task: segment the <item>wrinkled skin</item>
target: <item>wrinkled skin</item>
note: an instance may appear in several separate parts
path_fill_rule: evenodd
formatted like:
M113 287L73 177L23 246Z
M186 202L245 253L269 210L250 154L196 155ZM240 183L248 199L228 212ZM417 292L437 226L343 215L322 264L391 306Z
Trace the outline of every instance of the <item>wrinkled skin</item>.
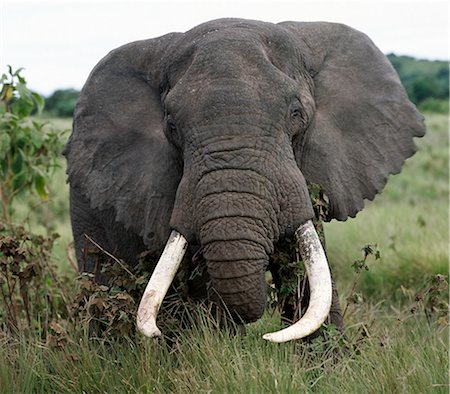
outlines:
M87 233L109 251L133 265L138 253L144 250L161 251L172 228L186 237L193 249L200 247L208 266L207 291L211 300L222 303L244 322L256 321L265 309L266 293L264 275L275 244L314 216L306 182L321 184L330 202L329 220L353 217L363 208L363 199L372 199L384 187L388 175L399 172L404 161L415 152L413 138L424 134L423 118L408 100L395 72L385 57L364 34L342 25L325 23L303 23L289 22L278 24L232 19L224 19L205 23L185 33L174 33L159 38L131 43L108 54L93 70L83 90L75 112L74 129L66 148L71 195L71 216L79 268L96 273L98 281L105 279L85 252Z

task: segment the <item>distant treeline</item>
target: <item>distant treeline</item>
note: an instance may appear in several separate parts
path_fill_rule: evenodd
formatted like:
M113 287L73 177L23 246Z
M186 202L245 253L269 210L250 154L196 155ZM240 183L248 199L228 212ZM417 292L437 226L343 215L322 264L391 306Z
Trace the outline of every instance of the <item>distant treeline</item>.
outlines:
M445 61L437 61L421 60L406 56L398 56L394 54L389 54L388 57L391 62L398 73L402 82L405 87L410 99L423 111L429 111L443 113L448 113L449 109L449 62ZM69 117L73 116L74 107L79 95L79 91L72 89L66 89L56 91L46 99L45 109L49 114L59 117Z
M80 93L78 90L72 89L60 89L62 90L57 90L51 95L45 99L45 111L54 116L61 117L72 117L74 111L75 105Z
M445 61L437 61L421 60L406 56L396 56L394 53L387 56L398 73L402 82L405 87L409 97L422 111L430 111L444 113L448 113L449 105L449 62Z

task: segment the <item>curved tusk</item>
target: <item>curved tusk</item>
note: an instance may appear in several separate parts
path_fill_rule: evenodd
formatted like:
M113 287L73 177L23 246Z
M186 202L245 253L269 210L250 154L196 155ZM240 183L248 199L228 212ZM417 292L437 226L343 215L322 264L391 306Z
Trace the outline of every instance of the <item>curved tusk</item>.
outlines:
M170 235L165 248L156 266L148 283L139 306L137 316L137 327L145 336L150 337L161 336L161 332L156 325L156 316L163 300L175 276L187 248L188 243L184 236L173 229Z
M300 320L289 327L279 331L263 335L263 338L272 342L286 342L292 340L299 339L309 335L316 331L326 319L330 311L332 299L332 289L331 276L324 250L323 249L313 224L310 220L299 227L295 233L299 248L305 267L309 283L310 291L310 302L307 310Z

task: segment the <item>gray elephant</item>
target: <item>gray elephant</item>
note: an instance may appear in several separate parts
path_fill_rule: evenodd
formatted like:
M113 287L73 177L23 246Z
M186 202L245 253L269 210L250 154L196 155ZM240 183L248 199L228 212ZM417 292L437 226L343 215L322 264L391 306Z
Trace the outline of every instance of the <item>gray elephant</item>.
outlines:
M98 281L106 280L100 271L101 263L89 257L87 234L107 250L130 264L135 264L137 255L143 251L163 253L144 294L138 313L138 328L149 337L161 334L155 324L158 309L186 249L193 251L200 249L207 263L205 291L212 302L226 307L233 317L245 323L257 320L265 310L266 298L265 274L274 246L283 239L296 235L308 275L311 297L309 308L300 321L280 332L266 335L266 339L278 342L304 337L317 330L328 315L332 301L331 278L325 256L311 222L314 215L306 183L319 184L329 200L328 219L346 220L362 209L364 199L371 199L384 188L388 175L399 173L404 161L416 151L413 138L425 135L423 118L408 99L396 73L386 58L364 34L341 24L287 22L276 24L236 19L221 19L202 24L185 33L173 33L157 38L130 43L111 52L95 67L83 89L75 111L73 132L65 148L70 186L71 219L79 269L95 273Z

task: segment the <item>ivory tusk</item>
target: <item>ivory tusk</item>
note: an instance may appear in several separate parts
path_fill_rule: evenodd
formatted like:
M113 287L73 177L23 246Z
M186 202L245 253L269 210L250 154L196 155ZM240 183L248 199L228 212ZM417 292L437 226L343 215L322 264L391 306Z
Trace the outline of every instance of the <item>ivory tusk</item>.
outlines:
M154 337L161 336L161 332L156 325L156 317L162 302L174 278L185 253L188 245L187 241L183 235L173 230L170 235L164 250L153 272L142 298L138 309L137 318L137 326L138 330L148 337Z
M302 338L311 334L317 330L326 319L330 311L332 300L332 289L331 276L326 256L314 226L310 220L299 227L295 233L299 248L305 267L310 289L310 300L308 308L306 312L299 321L288 327L279 331L263 335L263 338L270 341L279 343Z

